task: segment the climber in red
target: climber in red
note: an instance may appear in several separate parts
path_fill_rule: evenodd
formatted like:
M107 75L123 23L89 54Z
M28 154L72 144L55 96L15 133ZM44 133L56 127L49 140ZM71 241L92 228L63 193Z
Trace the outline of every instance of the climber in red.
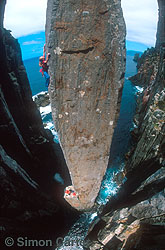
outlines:
M70 190L66 189L65 191L65 195L66 194L70 196L76 197L76 195L77 197L76 192L72 191L74 190L68 189Z
M65 193L69 195L71 193L70 190L66 190Z
M46 61L45 58L46 49L45 51L45 44L44 46L43 53L43 57L42 55L39 59L39 66L43 68L40 69L40 71L45 78L46 79L45 86L48 87L50 82L50 77L48 73L48 65L47 65L50 55L50 53L47 54Z

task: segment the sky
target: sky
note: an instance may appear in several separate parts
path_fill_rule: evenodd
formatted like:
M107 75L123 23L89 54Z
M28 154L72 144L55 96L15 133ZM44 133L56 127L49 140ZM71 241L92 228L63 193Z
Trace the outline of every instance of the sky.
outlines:
M43 31L45 27L46 13L47 0L7 0L7 3L5 11L4 26L9 29L12 30L12 35L13 33L14 37L19 37L31 34L38 32Z
M4 27L12 31L12 33L20 42L23 54L23 58L26 59L37 56L41 53L45 38L44 39L44 34L46 14L46 10L47 0L7 0L4 23ZM158 11L157 0L121 0L122 7L127 29L127 49L131 50L144 51L147 47L155 46L156 31L157 27Z
M154 46L155 44L157 26L158 18L158 7L157 0L121 0L122 7L127 29L127 40L132 41L139 42L145 44L149 46Z

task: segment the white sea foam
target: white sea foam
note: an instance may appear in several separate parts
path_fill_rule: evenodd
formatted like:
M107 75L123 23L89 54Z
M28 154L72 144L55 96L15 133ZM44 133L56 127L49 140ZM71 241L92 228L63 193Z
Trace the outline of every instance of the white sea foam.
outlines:
M138 127L133 121L133 126L134 128L138 128Z
M97 203L100 204L106 204L110 197L116 194L117 193L118 187L116 183L116 182L113 181L112 176L111 179L110 179L103 181L102 186L100 190L99 196L97 198Z
M118 158L116 158L113 163L112 162L107 170L103 180L102 183L99 194L97 198L97 203L101 205L104 205L109 201L110 197L114 196L117 192L119 188L119 187L114 177L117 175L115 174L122 172L124 167L124 163L123 160L120 159L120 157ZM123 179L122 183L124 181Z
M97 212L96 212L91 215L91 219L93 222L93 219L97 217Z
M48 119L47 120L47 116L51 114L52 110L51 111L51 106L50 104L44 107L41 107L39 108L42 119L43 120L45 129L47 129L51 130L51 131L54 136L54 141L57 143L59 143L59 140L58 135L56 131L54 126L53 121L50 117L50 115ZM38 94L42 93L46 93L44 92L41 92Z
M58 135L56 131L52 120L52 122L48 121L50 122L43 123L45 124L45 128L51 130L51 131L54 136L54 141L57 143L59 143L59 140Z
M144 88L139 86L135 86L134 88L135 92L140 93L142 93L144 89Z
M51 106L49 103L49 105L44 107L40 107L40 111L42 119L44 119L46 116L47 115L50 113L51 113Z
M46 129L50 129L50 130L54 129L54 125L53 122L47 122L46 124L45 122L45 127Z

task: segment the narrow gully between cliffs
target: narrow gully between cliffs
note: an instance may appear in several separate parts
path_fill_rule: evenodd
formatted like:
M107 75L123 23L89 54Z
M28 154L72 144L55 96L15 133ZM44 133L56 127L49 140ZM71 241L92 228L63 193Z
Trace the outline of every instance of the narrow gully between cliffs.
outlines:
M143 90L137 86L135 86L127 79L131 76L135 75L137 71L136 64L133 60L135 51L127 51L127 56L126 71L125 80L122 97L120 112L117 124L114 133L110 153L110 157L108 167L105 175L103 179L99 194L96 200L97 206L101 206L106 204L111 196L115 195L117 193L118 187L117 183L114 180L114 176L122 171L124 167L124 159L125 155L128 151L131 145L131 138L130 131L134 128L133 119L135 112L136 106L136 102L137 94ZM82 214L80 218L72 227L63 241L60 239L55 243L59 243L56 249L65 250L74 250L83 249L80 243L85 238L88 231L89 226L97 219L97 212L93 213L86 213ZM43 123L47 123L47 127L50 128L55 136L55 142L57 143L58 138L53 126L53 122L51 120L51 115L50 110L47 105L41 114L43 119Z

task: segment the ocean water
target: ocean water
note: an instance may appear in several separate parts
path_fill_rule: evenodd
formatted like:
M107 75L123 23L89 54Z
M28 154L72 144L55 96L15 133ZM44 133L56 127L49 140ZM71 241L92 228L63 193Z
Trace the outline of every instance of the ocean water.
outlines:
M45 86L45 80L43 76L42 78L42 74L38 71L40 70L39 63L39 59L40 58L36 57L24 61L24 65L26 69L32 92L32 95L36 95L38 93L42 91L47 91L47 88Z
M137 72L136 64L133 60L135 52L133 51L128 51L127 53L126 70L124 86L123 90L121 103L120 112L116 128L115 129L111 147L110 156L110 163L111 163L120 158L123 159L124 156L130 146L131 140L130 131L133 127L133 118L135 111L136 107L136 103L137 93L142 91L142 88L137 87L139 86L135 86L127 79L130 77L136 74Z
M22 54L23 60L32 59L30 58L38 57L42 55L43 55L43 49L45 42L45 31L41 31L34 34L31 34L20 37L18 37L18 41L21 47Z

